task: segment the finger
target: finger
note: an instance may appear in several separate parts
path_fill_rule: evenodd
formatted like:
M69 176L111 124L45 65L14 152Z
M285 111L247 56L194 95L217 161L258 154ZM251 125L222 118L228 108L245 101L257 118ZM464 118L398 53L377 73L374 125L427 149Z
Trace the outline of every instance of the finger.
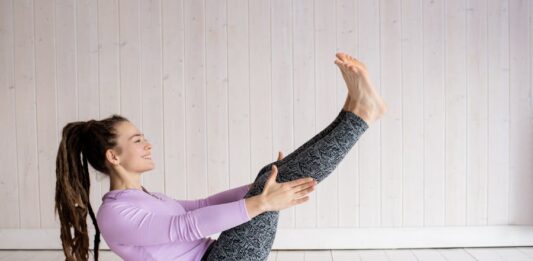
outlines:
M317 182L315 181L311 181L309 182L308 182L292 187L295 191L299 191L304 190L308 188L313 187L317 185Z
M300 204L305 202L309 200L310 197L308 196L294 200L295 204Z
M301 197L306 195L312 192L313 190L314 192L314 186L313 186L311 187L310 187L300 190L296 192L295 191L295 195L298 197Z
M315 186L310 186L306 187L301 187L295 190L294 189L294 194L299 196L300 197L309 193L315 190Z
M283 153L280 151L278 153L278 160L282 160L284 157Z

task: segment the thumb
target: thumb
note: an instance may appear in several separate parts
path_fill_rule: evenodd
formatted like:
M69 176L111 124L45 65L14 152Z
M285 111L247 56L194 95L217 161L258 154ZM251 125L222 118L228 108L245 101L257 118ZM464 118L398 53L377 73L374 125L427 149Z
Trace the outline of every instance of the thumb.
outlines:
M272 165L272 169L271 174L268 181L269 185L271 183L275 183L276 181L276 179L278 171L276 166L274 165Z

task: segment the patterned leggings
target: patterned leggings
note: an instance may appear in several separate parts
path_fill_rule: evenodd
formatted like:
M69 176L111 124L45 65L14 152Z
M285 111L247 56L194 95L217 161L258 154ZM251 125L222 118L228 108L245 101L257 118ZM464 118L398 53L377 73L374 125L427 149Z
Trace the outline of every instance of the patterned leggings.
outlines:
M293 152L281 160L271 163L262 168L256 178L252 189L246 194L245 198L261 194L265 184L270 175L272 163L278 167L277 183L286 182L305 177L313 177L319 183L331 173L354 145L360 137L369 127L365 121L352 112L341 110L335 120L323 130ZM211 261L220 260L249 260L258 261L267 259L275 237L278 223L279 211L269 211L256 216L247 222L222 232L217 240L212 244L209 252L205 254L203 260Z

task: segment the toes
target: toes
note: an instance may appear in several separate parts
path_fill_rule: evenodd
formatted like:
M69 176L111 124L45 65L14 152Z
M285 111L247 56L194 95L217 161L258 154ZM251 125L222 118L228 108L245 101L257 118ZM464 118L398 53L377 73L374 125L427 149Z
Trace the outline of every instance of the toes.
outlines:
M336 59L335 62L336 66L337 64L338 66L341 70L347 70L348 68L348 64L338 59Z
M343 62L345 62L349 61L346 54L342 52L338 52L336 55L338 59L339 59Z
M335 54L339 61L345 65L352 64L356 66L356 70L357 68L358 67L362 67L360 68L366 69L366 67L363 63L349 55L342 52L339 52ZM337 61L334 63L338 64Z
M335 64L340 68L342 73L345 74L359 73L358 72L358 67L352 62L343 62L337 59L336 61L335 59Z
M365 69L367 68L366 65L357 59L347 54L341 53L337 53L337 57L343 61L343 62L347 63L351 63L355 64L355 65ZM340 56L338 55L341 54Z
M365 64L364 64L360 61L354 58L352 58L354 63L355 63L360 67L365 69L367 68Z

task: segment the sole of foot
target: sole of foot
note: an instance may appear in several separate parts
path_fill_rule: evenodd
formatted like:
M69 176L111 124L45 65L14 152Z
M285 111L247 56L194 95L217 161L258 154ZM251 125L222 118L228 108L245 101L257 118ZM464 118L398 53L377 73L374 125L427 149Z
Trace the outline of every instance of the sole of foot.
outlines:
M368 124L372 123L382 117L384 113L388 110L388 107L381 96L377 93L370 79L366 65L354 58L342 52L337 52L336 57L335 64L339 67L348 89L347 109L351 111L363 119Z

